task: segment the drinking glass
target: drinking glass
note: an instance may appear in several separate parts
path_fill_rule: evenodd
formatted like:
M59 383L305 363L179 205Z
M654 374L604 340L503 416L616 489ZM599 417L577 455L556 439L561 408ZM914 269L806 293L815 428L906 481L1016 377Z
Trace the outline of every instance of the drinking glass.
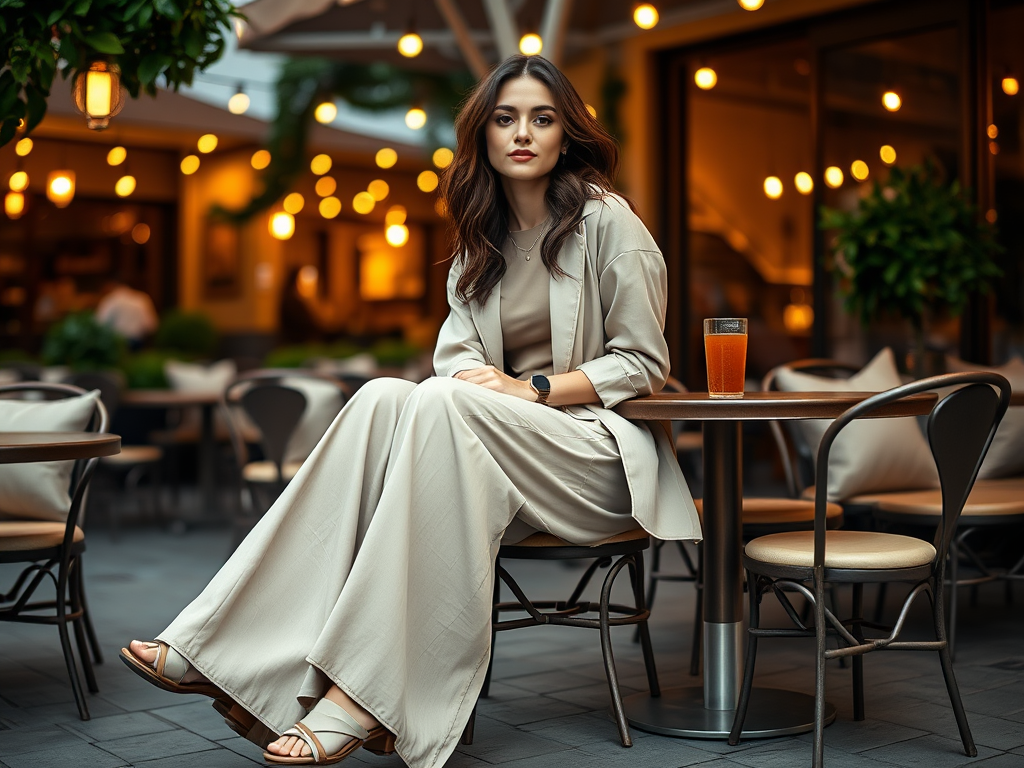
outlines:
M707 366L708 393L711 398L743 398L747 341L747 318L710 318L704 320L704 336Z

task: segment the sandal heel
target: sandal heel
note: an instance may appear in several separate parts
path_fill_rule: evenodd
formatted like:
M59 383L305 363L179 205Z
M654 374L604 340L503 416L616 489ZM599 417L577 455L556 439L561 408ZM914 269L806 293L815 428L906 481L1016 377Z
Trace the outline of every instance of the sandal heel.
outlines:
M375 735L363 742L363 748L375 754L386 756L395 753L395 742L396 738L394 734L384 731L382 734Z

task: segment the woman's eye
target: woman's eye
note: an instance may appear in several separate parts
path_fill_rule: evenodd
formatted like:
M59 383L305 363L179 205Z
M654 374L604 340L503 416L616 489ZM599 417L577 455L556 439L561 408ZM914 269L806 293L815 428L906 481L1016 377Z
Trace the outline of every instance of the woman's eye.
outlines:
M500 115L497 119L497 123L500 125L507 126L513 124L512 118L508 115Z
M549 116L541 115L536 118L536 122L541 125L549 125L553 122Z

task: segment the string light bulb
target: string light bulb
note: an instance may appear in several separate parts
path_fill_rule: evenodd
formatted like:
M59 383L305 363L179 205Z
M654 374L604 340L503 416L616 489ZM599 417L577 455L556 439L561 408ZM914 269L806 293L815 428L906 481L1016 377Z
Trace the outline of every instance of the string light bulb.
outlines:
M126 174L118 179L115 185L115 193L117 196L122 198L130 196L136 190L136 180L134 176Z
M367 187L367 190L377 203L387 198L390 191L389 185L385 181L378 179L371 181Z
M367 214L371 212L375 206L376 202L371 194L366 191L361 191L354 196L352 205L354 210L360 214Z
M325 154L320 154L311 159L310 168L314 175L321 176L329 172L333 164L333 162L330 156Z
M710 67L700 67L695 73L694 81L698 88L705 90L709 90L715 87L717 83L717 73Z
M47 198L58 208L65 208L72 202L75 192L75 172L68 170L56 170L48 173L46 191Z
M337 188L337 183L335 179L329 176L323 176L315 183L315 192L321 197L327 197L333 195Z
M392 167L396 164L398 157L397 153L394 149L386 147L378 150L375 156L375 161L378 167L384 169L388 169Z
M198 156L193 154L190 154L183 158L180 164L180 170L185 175L192 175L200 168L200 160Z
M417 178L417 185L420 190L428 193L434 191L438 185L438 177L435 172L428 170L420 173Z
M414 130L418 130L424 127L427 121L427 116L425 111L419 107L412 107L407 111L405 118L405 123L407 127Z
M891 90L885 92L882 97L882 102L885 109L891 112L896 112L902 107L902 100L899 94Z
M389 226L395 224L405 224L407 216L407 212L404 206L398 205L392 205L387 211L385 215L385 224Z
M207 154L213 152L216 148L218 144L218 137L212 133L201 136L197 142L197 148L200 153Z
M15 146L15 151L18 156L23 157L27 156L32 151L34 144L33 139L26 137L18 141Z
M843 184L844 176L843 172L838 166L829 166L825 171L824 176L826 185L834 189L839 187Z
M804 171L797 173L794 179L794 184L797 190L800 194L807 195L813 191L814 185L812 176L808 173Z
M28 188L29 182L29 175L24 171L19 170L12 174L9 180L9 190L16 192L23 192Z
M858 181L863 181L867 179L869 175L869 168L866 162L858 159L851 164L851 175Z
M1001 88L1006 95L1013 96L1017 95L1019 92L1019 82L1016 77L1007 76L1001 79Z
M880 148L879 153L880 159L887 165L891 165L896 162L897 156L895 149L890 145L884 145Z
M264 149L260 149L253 154L250 161L251 166L256 170L262 170L268 167L271 161L271 155L269 151Z
M341 201L337 197L329 196L321 200L318 207L320 215L326 219L333 219L339 214L342 209Z
M338 111L337 106L331 101L326 101L321 103L315 108L314 115L316 121L322 124L330 124L336 118Z
M106 160L109 166L117 166L124 162L127 156L127 150L122 146L114 146L107 154Z
M523 35L519 42L519 49L521 53L528 56L533 55L537 55L541 53L543 49L543 42L541 37L537 34L532 32Z
M782 196L783 192L783 185L780 179L776 176L769 176L764 181L763 186L765 194L769 199L776 200Z
M764 4L764 0L738 0L739 5L745 10L750 11L755 11L761 8Z
M240 83L235 94L231 96L228 102L228 109L232 114L239 115L244 114L248 109L250 105L250 99L244 90L244 86Z
M414 31L410 31L400 37L398 41L397 47L400 54L408 58L413 58L419 55L422 51L424 46L422 38Z
M271 216L269 222L269 230L271 235L278 240L288 240L293 236L295 229L295 221L293 215L285 211L278 211Z
M432 161L435 167L442 169L447 168L451 163L454 157L452 150L446 147L441 147L434 151L432 157Z
M293 192L286 196L283 202L283 206L286 212L293 215L300 213L304 206L305 201L303 195L297 192Z
M635 7L633 14L633 19L635 24L642 29L647 30L651 29L657 25L659 21L659 14L655 6L650 3L643 3Z
M5 213L10 219L15 220L20 218L24 212L25 208L25 197L22 192L12 190L7 192L4 198L4 207Z
M392 247L399 247L403 246L408 242L409 236L409 229L403 224L392 224L386 226L385 233L385 239Z

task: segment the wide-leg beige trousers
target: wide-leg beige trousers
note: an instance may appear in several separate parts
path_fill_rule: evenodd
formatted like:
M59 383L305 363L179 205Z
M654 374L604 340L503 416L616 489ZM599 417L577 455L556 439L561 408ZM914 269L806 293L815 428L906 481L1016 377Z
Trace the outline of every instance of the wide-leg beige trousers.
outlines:
M638 526L630 515L630 499L615 440L598 421L582 421L566 413L454 379L434 377L418 385L390 378L367 383L343 410L283 494L200 595L159 636L258 718L268 731L250 735L257 742L288 729L334 682L397 736L397 751L411 768L442 766L455 748L480 691L490 652L490 621L495 555L507 528L511 539L520 539L534 529L547 531L574 543L591 544Z

